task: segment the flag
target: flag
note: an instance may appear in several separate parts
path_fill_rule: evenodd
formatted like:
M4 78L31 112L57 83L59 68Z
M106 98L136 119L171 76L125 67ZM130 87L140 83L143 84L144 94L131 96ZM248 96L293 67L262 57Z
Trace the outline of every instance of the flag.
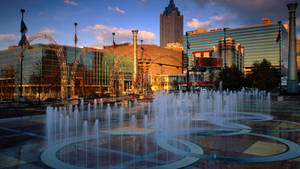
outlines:
M188 38L187 41L187 49L190 49L190 44Z
M19 42L18 46L24 46L29 45L29 43L27 39L25 34L23 34L20 41Z
M78 41L77 34L75 34L74 38L74 42L76 45Z
M279 42L281 38L280 32L279 30L276 40L276 42Z
M23 34L26 34L27 32L28 31L26 26L23 20L23 17L22 19L20 28L20 32Z

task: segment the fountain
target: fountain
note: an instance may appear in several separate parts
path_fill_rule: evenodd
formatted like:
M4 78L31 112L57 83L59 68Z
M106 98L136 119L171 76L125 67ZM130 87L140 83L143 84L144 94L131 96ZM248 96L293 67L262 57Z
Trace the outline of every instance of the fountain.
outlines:
M109 104L104 104L101 98L98 105L97 100L94 100L93 107L94 116L91 116L91 104L87 103L87 109L85 109L84 100L80 101L79 110L76 104L74 108L70 106L68 112L65 108L59 107L47 107L47 121L46 128L48 144L46 148L41 155L41 161L53 168L169 168L180 168L188 166L201 159L216 160L242 160L254 162L266 160L271 162L271 157L265 157L265 159L257 157L224 157L217 154L205 155L201 146L193 143L192 138L196 137L215 136L252 135L269 138L279 141L291 146L296 146L296 145L274 137L252 133L250 127L242 123L247 121L251 122L272 120L270 113L270 93L256 90L252 91L248 91L244 90L236 92L228 91L202 91L194 93L186 93L180 92L176 94L163 91L156 93L152 102L144 103L134 99L134 102L129 102L126 108L122 102L119 107L116 102L112 108ZM290 157L300 155L300 151L293 154L287 151L284 157L279 155L281 160ZM162 161L157 157L163 153L166 161ZM68 155L69 151L76 151L73 155ZM82 134L77 133L82 129ZM62 150L69 150L64 152ZM58 151L60 154L56 155Z

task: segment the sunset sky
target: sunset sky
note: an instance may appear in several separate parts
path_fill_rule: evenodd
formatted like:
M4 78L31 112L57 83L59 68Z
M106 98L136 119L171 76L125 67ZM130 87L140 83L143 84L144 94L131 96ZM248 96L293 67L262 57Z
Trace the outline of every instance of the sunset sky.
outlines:
M0 13L0 49L7 49L8 46L17 44L20 38L20 24L21 16L20 9L24 8L26 11L24 20L28 29L27 37L39 32L45 32L52 35L60 45L73 45L74 31L74 22L78 22L78 46L97 46L108 45L112 43L111 33L116 32L116 43L131 42L131 29L139 29L139 38L144 40L145 43L150 43L159 44L159 16L168 4L170 0L1 0ZM291 0L189 0L175 0L176 5L184 16L184 31L188 31L203 27L210 29L215 28L233 27L260 24L263 17L269 17L273 22L281 21L288 24L288 11L286 5ZM300 35L300 4L298 4L297 13L297 35ZM32 43L49 43L44 40L37 40Z

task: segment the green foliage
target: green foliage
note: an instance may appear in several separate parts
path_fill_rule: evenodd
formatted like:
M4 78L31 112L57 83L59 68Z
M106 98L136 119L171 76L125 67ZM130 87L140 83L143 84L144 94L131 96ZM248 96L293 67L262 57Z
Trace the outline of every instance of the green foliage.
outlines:
M246 79L248 87L252 87L257 88L261 90L264 90L271 91L277 88L278 88L280 81L280 73L276 68L272 67L271 63L265 59L260 63L256 62L253 65L252 72L248 75L247 75Z
M221 82L222 80L222 89L225 90L239 90L243 87L244 81L243 73L234 65L229 68L230 67L226 67L219 72L219 76L218 77L217 82Z

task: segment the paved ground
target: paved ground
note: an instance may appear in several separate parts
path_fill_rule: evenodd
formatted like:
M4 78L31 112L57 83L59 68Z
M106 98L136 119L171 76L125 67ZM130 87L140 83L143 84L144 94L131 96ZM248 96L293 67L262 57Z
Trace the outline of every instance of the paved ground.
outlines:
M192 135L185 139L196 144L201 146L207 156L203 159L196 160L196 162L185 168L190 169L217 169L234 168L238 169L243 168L294 169L300 168L300 158L295 158L281 161L265 162L251 162L239 161L236 157L243 157L247 158L256 157L270 157L271 160L274 156L288 151L288 147L279 141L260 136L259 134L266 135L272 137L281 138L295 143L300 144L300 104L300 96L293 96L287 97L281 102L273 102L271 111L271 115L274 117L274 121L260 122L244 122L242 123L253 128L252 133L257 133L257 135L245 134L229 136L212 136L200 137L196 134ZM31 116L26 116L11 118L0 118L0 169L17 168L32 169L49 168L40 159L41 152L44 150L46 142L45 121L44 108L23 108L24 112L28 112ZM114 138L111 144L108 144L107 138L101 138L97 140L101 142L101 147L95 146L95 141L88 143L91 146L90 151L98 151L98 156L101 160L99 165L106 165L108 161L121 169L123 165L116 165L121 161L128 166L133 167L146 165L150 166L163 165L175 162L183 158L183 157L164 149L160 148L150 136L146 141L144 137L134 136L129 136L123 139L124 146L120 147L120 137ZM72 158L75 150L71 148L76 146L76 153L80 153L80 147L85 145L79 142L61 151L58 155L64 161L70 163L76 163L76 159ZM121 149L128 153L121 158L120 153ZM145 146L141 146L147 141L147 150L145 150ZM143 133L143 129L139 129L139 133ZM226 159L220 157L234 157ZM117 132L121 129L117 129L112 132ZM168 144L173 144L171 139ZM124 128L127 132L130 129ZM97 164L87 164L92 166ZM21 113L15 110L16 113ZM36 111L38 113L31 113ZM142 159L149 159L146 161ZM192 159L185 159L188 161Z

